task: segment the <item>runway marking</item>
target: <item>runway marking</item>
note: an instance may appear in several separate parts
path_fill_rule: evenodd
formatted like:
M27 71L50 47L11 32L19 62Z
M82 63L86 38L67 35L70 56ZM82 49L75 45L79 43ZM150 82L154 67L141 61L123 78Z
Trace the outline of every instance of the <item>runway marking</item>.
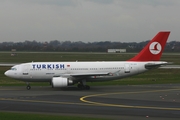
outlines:
M1 91L9 91L18 90L22 90L20 89L9 89L3 88L5 89L1 88L3 89L0 88Z
M62 102L48 101L34 100L27 100L12 98L0 98L0 101L10 101L21 102L25 102L38 103L42 103L55 104L66 104L79 105L90 105L93 106L90 104L84 103L80 103L66 102Z
M108 95L119 94L138 94L143 93L158 92L175 91L180 90L180 89L169 89L167 90L160 90L146 91L130 92L122 92L110 93L96 94L84 96L80 98L80 101L84 102L82 103L65 102L61 102L51 101L35 100L28 100L13 98L0 98L0 101L7 101L24 102L39 103L56 104L64 104L75 105L79 105L96 106L106 106L113 107L130 108L134 108L149 109L166 110L176 110L176 111L180 110L180 108L173 108L159 107L143 106L136 106L128 105L114 104L102 103L96 102L85 100L86 99L92 97L104 96Z
M164 110L172 110L179 111L180 109L180 108L173 108L163 107L159 107L143 106L135 106L131 105L115 104L103 103L91 101L85 100L85 99L94 97L103 96L111 95L120 94L136 94L145 93L156 92L160 92L175 91L180 90L180 89L170 89L166 90L158 90L146 91L130 92L120 92L112 93L96 94L84 96L80 98L80 101L91 104L102 106L116 107L127 108L136 108L145 109L149 109Z

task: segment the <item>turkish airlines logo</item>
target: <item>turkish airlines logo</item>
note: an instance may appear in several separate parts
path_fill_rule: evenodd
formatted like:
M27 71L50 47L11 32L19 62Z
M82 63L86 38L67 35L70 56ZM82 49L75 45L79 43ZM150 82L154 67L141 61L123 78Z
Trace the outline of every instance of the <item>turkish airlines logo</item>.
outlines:
M149 47L150 52L155 55L159 54L161 52L162 48L160 43L156 42L152 42Z

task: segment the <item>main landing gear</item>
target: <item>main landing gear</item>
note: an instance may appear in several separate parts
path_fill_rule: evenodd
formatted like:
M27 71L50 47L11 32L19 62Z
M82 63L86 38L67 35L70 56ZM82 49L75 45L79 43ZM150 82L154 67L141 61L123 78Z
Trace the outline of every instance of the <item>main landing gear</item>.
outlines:
M31 89L31 87L29 83L27 81L27 85L26 89L29 90Z
M88 90L90 89L90 86L89 85L85 85L79 84L76 86L80 89L85 90L83 89Z
M77 86L79 89L84 90L89 90L90 88L90 86L88 85L86 85L86 81L84 80L80 82Z

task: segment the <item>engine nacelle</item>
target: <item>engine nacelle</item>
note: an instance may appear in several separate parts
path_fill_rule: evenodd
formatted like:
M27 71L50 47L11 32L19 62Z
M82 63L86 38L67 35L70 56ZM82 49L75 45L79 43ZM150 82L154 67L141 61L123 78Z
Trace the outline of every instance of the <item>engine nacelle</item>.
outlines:
M68 78L58 77L53 77L52 80L52 87L65 87L73 84L73 81Z

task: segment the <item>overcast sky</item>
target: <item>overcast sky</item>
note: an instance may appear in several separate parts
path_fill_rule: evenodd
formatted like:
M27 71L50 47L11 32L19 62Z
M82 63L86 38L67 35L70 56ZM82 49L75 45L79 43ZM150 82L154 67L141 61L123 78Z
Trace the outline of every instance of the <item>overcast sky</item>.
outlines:
M172 32L168 41L174 41L172 40L180 41L180 0L0 0L0 42L7 41L23 41L27 40L46 41L54 40L67 41L65 40L76 41L90 42L99 41L110 41L133 42L139 42L151 39L158 32L162 30L167 30Z

